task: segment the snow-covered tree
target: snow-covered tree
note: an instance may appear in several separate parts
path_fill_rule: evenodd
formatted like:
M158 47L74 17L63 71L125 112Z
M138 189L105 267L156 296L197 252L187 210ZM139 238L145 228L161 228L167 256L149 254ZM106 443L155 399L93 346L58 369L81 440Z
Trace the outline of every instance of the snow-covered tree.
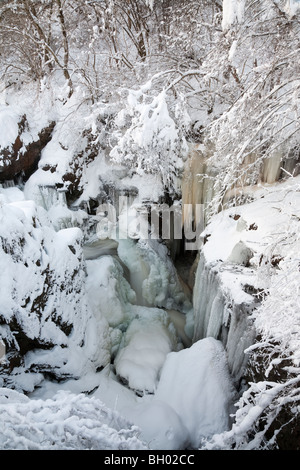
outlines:
M233 188L266 180L263 168L269 165L269 171L275 172L279 170L278 161L297 159L300 135L299 122L299 70L297 57L299 52L300 39L298 21L297 17L291 19L273 2L266 1L259 5L249 6L245 15L245 22L236 31L233 36L227 36L228 50L226 61L228 69L234 71L233 75L235 79L231 84L232 102L222 114L207 129L207 139L214 142L215 152L212 158L212 163L222 169L219 174L223 185L214 209L218 209L227 191Z
M243 19L245 6L245 0L223 0L223 13L222 26L224 31L228 30L230 27L237 23L241 23Z
M65 14L68 2L63 3L59 0L36 1L28 0L15 1L11 0L4 3L0 11L1 15L1 25L0 44L2 55L2 72L5 76L15 80L19 77L24 79L27 75L34 79L40 79L55 68L61 69L69 85L69 97L72 93L72 82L69 69L69 27ZM11 54L12 48L14 52Z
M110 153L111 158L114 162L127 165L133 171L139 174L148 173L155 173L161 176L163 184L167 191L173 192L172 188L176 187L176 180L183 166L182 159L185 158L188 148L183 134L184 124L182 122L182 128L178 127L171 116L168 108L166 92L164 90L156 96L152 97L148 94L150 83L137 91L130 90L128 96L128 106L119 113L115 120L117 127L115 138L117 142ZM121 136L121 130L125 128L124 134Z

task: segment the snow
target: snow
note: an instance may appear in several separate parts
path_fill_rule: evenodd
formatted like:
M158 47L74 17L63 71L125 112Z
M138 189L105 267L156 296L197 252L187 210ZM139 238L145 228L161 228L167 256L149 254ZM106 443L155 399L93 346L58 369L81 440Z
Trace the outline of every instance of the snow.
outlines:
M88 277L86 283L86 289L89 303L96 318L103 316L111 327L115 327L128 323L132 316L129 305L135 303L136 299L135 293L124 277L123 269L118 260L110 256L102 256L98 259L86 261Z
M19 116L14 112L12 108L8 106L0 105L0 146L4 149L12 146L16 139L18 135L18 130L19 132L18 126Z
M102 185L100 177L111 168L106 164L104 160L96 159L88 165L85 171L83 179L83 192L79 198L76 202L77 207L83 201L89 201L90 198L95 198L99 195Z
M149 7L152 11L155 1L155 0L145 0L146 5L149 6Z
M130 127L118 135L118 142L110 152L111 161L118 164L122 163L130 168L134 166L136 174L140 175L151 174L158 174L164 186L168 188L173 184L176 179L176 173L182 169L183 165L182 159L187 155L188 147L185 138L181 133L170 114L167 99L166 91L164 90L154 97L147 94L150 89L151 81L137 90L128 90L127 105L126 114L131 123ZM115 122L122 128L124 120L124 109Z
M137 204L149 201L152 203L158 203L160 198L163 194L164 189L162 180L159 174L145 174L141 175L135 174L130 177L128 176L122 179L123 185L132 185L138 188L139 192L137 197L134 203L138 203Z
M288 139L297 129L298 102L297 77L289 71L298 67L281 67L287 56L291 61L297 50L296 22L291 21L281 44L273 29L298 13L299 0L276 1L284 16L265 2L246 4L245 0L224 0L221 32L218 15L205 22L206 6L194 20L195 36L180 32L175 45L168 43L170 57L178 56L177 41L183 44L182 59L187 68L194 61L202 64L201 70L173 69L166 72L168 53L161 64L149 35L149 57L137 65L127 37L123 46L117 31L115 44L133 69L104 67L104 75L96 63L109 52L107 45L98 57L88 54L85 67L81 57L72 76L74 91L68 100L69 86L58 79L60 70L35 82L2 83L7 89L0 97L0 148L11 148L16 139L23 116L27 118L21 138L24 145L36 141L42 128L55 121L52 139L43 150L38 169L21 189L0 187L0 336L5 343L5 358L1 362L0 386L13 387L0 389L0 447L6 449L163 449L170 450L208 448L214 440L225 448L235 435L242 448L260 448L260 432L256 423L266 406L276 411L273 399L277 392L281 401L292 402L293 396L283 395L285 383L258 382L239 398L236 422L231 429L230 413L237 394L232 383L239 385L244 372L244 356L274 342L277 348L265 359L267 366L263 373L270 378L283 356L290 359L283 373L297 375L300 362L299 285L299 177L274 186L284 155L290 152L288 145L270 153L272 158L264 161L260 179L269 184L239 190L253 202L219 212L205 229L193 297L175 270L166 246L155 240L144 240L142 226L127 226L125 202L118 228L128 228L133 240L106 236L94 242L100 232L90 234L101 214L90 217L83 207L93 211L95 204L110 201L119 209L118 196L126 194L130 216L145 203L152 204L168 198L180 199L183 165L187 158L190 125L201 134L201 144L194 145L195 161L189 168L193 178L186 178L182 202L208 203L218 198L218 180L232 188L244 154L258 145L258 149L278 146L274 129L289 130ZM70 37L70 60L76 62L79 44L76 30ZM104 31L91 23L90 53ZM79 198L69 208L66 195L74 178L76 189L67 196ZM262 336L261 343L253 345L254 334L248 319ZM145 0L150 19L155 0ZM239 191L234 188L226 193L225 204ZM260 305L255 293L268 293ZM210 137L217 149L207 146L204 137ZM179 1L171 13L185 11ZM254 436L252 443L243 443L244 436ZM273 43L278 51L278 61L274 63ZM170 32L177 29L170 14ZM199 172L207 176L199 183ZM212 165L206 160L213 153ZM154 76L152 66L160 69ZM246 175L241 184L249 184Z
M31 82L24 84L21 90L16 88L13 93L6 91L5 96L4 103L0 105L0 149L11 148L20 132L20 139L23 144L21 151L25 149L25 146L39 139L39 133L52 122L56 121L62 103L54 99L51 89L46 87L42 93L38 83ZM24 117L26 117L25 126L18 127Z
M5 203L9 203L13 202L24 201L25 197L23 192L18 188L16 187L12 187L4 188L0 187L0 200L2 204Z
M0 261L2 268L0 275L1 287L0 305L2 321L0 332L2 338L7 343L7 360L14 356L18 356L21 347L15 331L20 330L28 342L32 341L36 342L36 348L24 352L24 362L9 375L6 380L18 389L30 391L43 379L43 375L32 371L52 368L62 375L80 375L83 370L106 364L108 359L108 346L105 339L105 329L100 321L96 326L88 308L84 290L85 276L81 249L82 231L76 227L55 231L46 215L45 210L32 201L24 200L20 190L2 189L0 193L3 197L0 209L0 234L1 238ZM87 332L89 332L89 341L83 346ZM70 329L69 334L63 329L67 324ZM17 201L11 203L14 194Z
M299 0L287 0L285 5L284 8L284 9L291 18L296 14L300 7Z
M232 61L233 61L236 51L237 47L237 41L233 41L231 46L230 49L228 56L229 60Z
M252 202L225 210L213 217L202 235L206 240L203 246L196 277L194 295L195 329L194 340L210 335L221 339L226 348L228 363L233 378L237 384L241 373L247 363L243 359L243 355L251 358L251 365L256 381L249 382L249 388L244 391L236 405L235 422L228 432L218 433L202 447L206 449L246 449L273 448L275 436L266 438L265 430L257 432L259 426L263 429L263 423L273 423L275 409L277 413L285 412L284 404L297 402L293 398L299 393L298 380L300 359L299 352L300 345L299 314L299 227L300 213L299 188L300 178L297 176L271 185L267 184L250 188ZM256 367L263 372L257 379L255 375ZM282 377L281 381L276 381L276 376ZM286 366L287 357L290 365Z
M37 209L35 204L34 201L26 201L22 200L20 201L12 202L8 205L12 208L16 208L20 209L28 220L32 222L33 218L37 216Z
M244 12L245 4L245 0L223 0L223 12L222 27L224 31L228 30L231 26L237 22L239 23L243 21Z
M56 295L50 295L49 302L39 321L24 310L18 317L24 331L31 338L39 337L40 341L53 342L55 346L47 350L31 350L25 356L23 365L17 369L11 377L17 390L32 392L30 398L7 389L1 391L0 420L6 423L5 432L1 434L0 447L14 449L107 449L130 448L177 449L200 445L202 433L227 429L222 418L217 429L215 419L207 417L206 396L212 393L208 390L199 401L199 390L217 386L217 379L207 383L205 366L201 367L202 360L211 363L214 349L206 346L190 348L188 357L181 355L183 346L179 334L189 343L189 339L184 331L184 316L178 309L190 313L192 303L186 295L165 248L157 242L148 243L125 240L118 240L87 246L86 277L79 282L73 282L72 288L81 291L81 302L70 290L71 298L60 296L64 322L73 324L74 331L68 338L49 314L51 305L56 305ZM1 210L7 224L1 226L2 236L10 239L14 232L25 238L25 250L22 259L35 261L42 255L43 267L50 263L55 273L55 284L65 280L66 273L81 272L83 232L77 227L61 228L57 222L67 208L52 188L39 199L41 205L25 198L30 193L28 184L25 193L14 188L1 189L2 201ZM17 276L19 298L26 298L31 291L41 292L44 286L38 281L40 274L38 269L29 268L31 275L24 275L25 266L15 266L3 261L1 284L7 293L11 288L12 278ZM46 369L78 378L60 383L48 382L41 373L25 373L29 370L42 370ZM14 307L13 296L2 296L3 311L8 315ZM230 388L224 387L217 410L226 413L225 396ZM198 427L195 435L196 424L201 418L211 420L211 429ZM14 340L13 333L1 326L1 335L11 344ZM184 407L188 376L195 381ZM167 377L174 374L174 380L168 390ZM218 374L225 363L218 357ZM89 392L92 396L84 396L82 392ZM96 370L105 365L102 373ZM231 401L231 389L227 399Z
M25 95L22 100L24 109L28 113L31 133L36 135L36 127L38 123L38 117L40 117L40 125L46 125L45 116L39 116L43 109L49 120L56 122L50 141L43 149L39 163L39 168L26 183L25 188L26 197L32 199L39 203L41 199L40 188L54 188L59 186L65 190L68 188L69 182L64 180L65 174L71 174L79 179L82 178L82 183L86 191L83 200L91 196L96 198L99 188L99 176L106 166L103 155L95 156L96 168L93 161L89 171L84 152L88 143L88 138L84 132L90 132L94 130L95 120L102 108L100 104L94 112L86 103L83 90L79 87L75 89L71 99L66 102L60 94L65 92L59 83L53 88L45 89L40 95L34 115L27 109L26 102L29 98ZM102 137L98 130L98 140ZM76 161L75 155L79 158L80 163ZM13 107L17 106L13 100Z
M153 395L138 396L120 383L109 365L102 372L86 374L78 380L69 380L61 384L45 382L32 394L31 402L26 401L23 413L34 408L38 414L39 408L47 411L50 404L52 410L57 402L57 408L65 407L64 415L64 421L68 422L70 418L65 417L68 413L76 414L84 395L79 394L84 391L90 394L84 398L85 413L82 417L91 419L90 433L95 427L95 437L100 429L99 442L102 437L103 416L98 416L99 402L106 411L108 419L112 414L123 416L123 423L131 423L139 429L135 434L140 440L136 442L138 450L141 441L151 450L175 450L200 447L203 440L215 433L227 430L229 426L229 415L236 396L228 371L225 352L221 343L209 337L194 344L191 348L168 354L162 369L157 387ZM108 449L117 448L117 443L113 441L106 444ZM54 436L53 441L55 446L59 440ZM53 423L53 413L48 422ZM59 422L60 414L54 417ZM93 423L98 420L96 427ZM17 409L14 416L18 416ZM64 398L64 402L58 400ZM14 403L10 406L14 409ZM91 445L88 441L87 446Z
M50 142L46 145L42 152L38 170L32 175L25 185L24 191L26 199L31 199L48 210L53 205L52 215L55 219L55 212L64 210L65 214L61 214L60 219L71 219L71 214L67 215L67 208L59 208L58 192L62 195L68 188L69 182L64 179L65 174L70 174L78 180L81 194L72 206L76 209L84 204L89 204L90 199L98 199L103 193L104 184L114 187L116 198L125 190L130 193L130 188L134 187L138 189L137 197L135 202L152 201L156 202L164 193L164 183L160 173L148 174L136 172L132 174L123 158L119 161L112 162L107 154L107 150L100 147L98 152L90 161L86 152L87 145L95 145L107 138L105 128L99 128L99 118L103 115L105 120L110 113L116 114L115 106L108 104L97 103L92 109L85 102L81 89L77 88L69 102L62 106L57 96L52 98L56 104L49 114L49 119L52 118L56 123ZM50 96L45 92L41 103L38 104L37 110L39 114L42 104L47 111L50 104ZM164 118L164 113L159 120L159 140L164 142L166 138L164 126L162 125ZM29 113L32 134L36 134L37 123L33 121L33 116ZM174 131L174 138L178 135L173 120L169 117L170 125ZM158 100L159 116L166 104ZM128 199L128 204L134 203L135 196ZM25 93L24 111L27 110L26 102L28 98ZM59 186L61 187L60 193L55 189ZM13 110L17 105L12 102ZM45 123L45 119L41 119L41 123ZM117 201L112 201L113 204L117 205ZM113 149L116 153L117 146ZM144 135L148 135L146 129ZM59 219L55 225L59 225ZM141 138L143 141L144 133Z
M1 423L0 446L2 450L143 450L147 448L138 438L139 430L115 412L104 406L102 402L95 398L89 398L81 394L77 395L62 391L56 394L52 399L44 400L35 399L31 400L24 395L8 389L0 389L0 419Z
M128 239L120 239L118 247L118 254L122 261L128 266L130 273L130 282L137 295L137 300L139 304L147 306L162 307L168 309L172 309L187 313L192 309L191 299L189 298L188 293L180 279L173 264L169 259L167 247L154 240L140 240L136 241Z
M47 405L48 400L53 400L56 396L58 390L78 395L82 390L89 391L90 397L98 399L108 408L118 413L139 428L138 436L146 444L149 449L175 450L193 447L197 448L203 439L212 433L228 429L229 412L235 395L228 372L224 351L220 342L211 338L195 343L192 348L169 354L163 367L156 391L153 395L136 396L134 392L121 385L109 366L99 373L88 374L80 379L75 381L69 380L62 384L46 383L32 395L32 399L39 399L42 406ZM88 409L90 398L86 397L86 410L90 409L93 418L92 403ZM47 401L43 404L42 398Z
M189 448L199 448L202 439L213 434L218 430L227 430L229 425L229 413L235 396L235 392L230 379L223 348L220 342L210 337L194 344L191 348L174 353L168 355L162 370L160 379L156 392L152 398L147 397L140 400L138 404L119 407L125 416L130 416L141 429L141 436L151 449L158 449L171 450Z
M30 398L7 389L0 392L0 420L6 423L0 438L0 447L7 449L140 449L182 449L200 445L202 436L227 429L228 407L232 397L232 390L227 383L226 357L220 343L202 342L184 351L171 317L184 336L184 319L176 309L167 311L155 305L184 306L189 313L191 305L183 292L175 271L168 259L165 247L120 239L119 244L114 241L113 256L104 253L105 246L91 245L85 249L90 259L86 260L85 301L82 305L89 314L84 320L82 315L76 320L71 300L64 303L64 320L74 322L75 331L68 339L46 315L39 326L33 317L22 315L23 329L34 338L38 333L41 340L55 341L55 347L49 350L27 352L24 365L13 378L16 388L33 391ZM65 278L66 266L70 272L76 269L81 256L82 231L77 227L53 230L50 216L55 204L47 211L30 200L24 200L24 193L2 189L6 226L1 226L6 235L14 231L34 233L33 241L24 234L33 251L25 255L34 259L35 242L39 244L44 240L48 260L55 269L57 279ZM46 364L51 369L74 374L77 380L70 379L60 384L46 381L41 373L27 374L23 372ZM212 388L216 393L221 382L223 387L218 400L214 399L216 415L208 416L207 397L212 396ZM31 279L28 275L18 294L26 296L31 287ZM138 298L132 286L147 299L148 306L136 304ZM145 264L145 278L137 279L142 260ZM3 272L2 288L11 283L10 276ZM96 372L96 364L106 366L102 372ZM209 367L215 372L208 381L207 372ZM186 398L188 380L193 382ZM86 344L84 348L78 346L83 337ZM5 312L9 309L9 297L6 298ZM107 251L111 250L111 241L107 241ZM129 276L136 269L137 277ZM129 388L121 384L120 379L128 384ZM113 360L113 366L108 364L110 356ZM85 396L81 392L89 392L91 396ZM69 246L75 250L74 256ZM168 278L170 287L166 288Z
M194 341L209 336L221 339L226 347L230 371L237 382L246 362L245 350L253 343L255 336L255 328L284 345L289 344L288 350L296 359L298 347L298 303L297 272L296 267L299 249L297 238L297 222L299 215L299 176L280 183L252 188L252 202L225 210L213 217L201 236L206 241L202 247L194 287ZM265 291L273 294L267 296L262 308L257 309L259 299L256 294L262 295ZM280 270L275 266L278 259ZM255 321L251 314L255 310Z
M156 399L145 403L138 404L131 408L125 408L123 412L125 416L130 416L136 424L141 430L141 438L151 450L179 450L187 448L190 444L188 431L183 421L173 408L167 402Z
M123 268L118 258L109 256L102 256L98 259L87 260L87 279L86 286L89 303L96 319L105 318L110 328L112 357L116 354L114 362L117 374L128 383L129 387L140 392L153 393L156 387L160 370L168 353L177 349L177 336L175 328L168 315L164 310L136 305L136 294L124 276Z
M296 217L299 212L297 205L299 194L297 190L299 183L299 176L285 182L272 185L261 185L253 190L253 202L223 211L214 217L201 235L202 238L207 237L207 242L203 246L202 251L207 263L215 263L221 261L223 266L229 266L230 264L245 265L249 268L242 271L246 274L251 274L251 270L258 268L263 254L269 245L271 247L277 236L284 236L284 227L288 228L291 223L291 217ZM273 255L282 256L286 254L285 244L278 244ZM257 280L261 287L266 287L267 278Z
M157 391L156 398L169 404L181 418L188 430L191 445L195 448L199 447L203 437L207 437L221 430L227 429L229 425L229 414L235 395L228 369L225 353L221 342L210 337L193 344L190 348L169 355L161 373L161 377Z

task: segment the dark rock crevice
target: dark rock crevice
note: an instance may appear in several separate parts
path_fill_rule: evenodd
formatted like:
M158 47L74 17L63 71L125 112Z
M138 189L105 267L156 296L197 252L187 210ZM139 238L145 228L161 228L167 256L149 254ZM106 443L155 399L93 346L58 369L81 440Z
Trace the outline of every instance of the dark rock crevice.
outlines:
M26 116L24 115L18 125L19 129L19 133L15 141L11 146L0 150L0 160L2 164L0 167L0 183L3 183L7 181L12 181L16 184L21 181L26 182L33 173L37 170L42 151L46 145L50 142L53 131L56 123L52 122L46 127L39 132L37 140L25 145L22 136L25 130L29 130L29 128Z

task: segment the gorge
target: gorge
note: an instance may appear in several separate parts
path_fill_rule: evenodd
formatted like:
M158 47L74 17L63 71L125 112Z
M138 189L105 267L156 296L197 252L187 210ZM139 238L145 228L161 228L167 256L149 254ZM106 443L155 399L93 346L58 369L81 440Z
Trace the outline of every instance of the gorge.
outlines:
M107 239L107 222L107 211L90 214L77 207L68 207L65 193L52 186L36 185L36 175L21 190L10 185L1 189L4 204L15 211L18 218L43 231L44 218L51 217L54 229L51 242L59 257L67 247L74 269L69 283L64 270L61 290L73 297L76 291L77 301L67 299L71 311L58 313L65 304L61 293L53 296L53 290L61 275L57 271L59 264L45 270L42 294L33 301L31 292L27 290L28 303L33 314L37 302L41 305L56 301L58 311L52 320L59 335L47 335L47 316L39 320L41 331L34 340L32 327L16 319L20 325L18 358L7 347L9 372L3 384L26 392L33 399L53 399L57 390L84 391L102 400L108 407L118 411L141 428L141 438L153 448L162 449L195 448L213 435L228 430L233 403L247 387L247 349L255 343L256 333L251 314L259 306L262 296L258 295L264 286L257 285L257 257L261 256L261 210L251 213L251 203L227 209L215 217L217 222L202 226L200 251L185 251L185 239L159 240L154 232L142 232L139 217L132 226L133 238L123 236L119 239ZM182 203L202 208L210 203L211 193L198 178L199 166L191 171L196 156L194 150L187 156L182 183ZM139 214L143 205L138 187L127 186L116 178L108 193L100 192L99 207L104 209L117 206L115 199L126 193L126 217ZM182 387L186 380L192 391L187 405ZM85 356L74 370L73 356L78 357L80 347ZM80 307L77 314L82 325L76 326L73 310L77 302ZM181 220L183 236L185 223L192 223L190 211L186 211L189 221ZM83 306L92 312L93 319L82 315ZM151 201L149 196L145 206L147 223ZM257 194L260 190L247 187L245 192ZM267 199L261 183L261 195L256 199ZM125 215L118 206L118 222ZM19 240L25 247L28 243L25 236ZM65 348L63 368L60 355ZM110 201L109 205L101 205L101 201ZM90 336L90 327L97 332ZM25 201L29 193L32 201ZM49 245L45 253L50 256ZM96 372L88 372L92 366Z

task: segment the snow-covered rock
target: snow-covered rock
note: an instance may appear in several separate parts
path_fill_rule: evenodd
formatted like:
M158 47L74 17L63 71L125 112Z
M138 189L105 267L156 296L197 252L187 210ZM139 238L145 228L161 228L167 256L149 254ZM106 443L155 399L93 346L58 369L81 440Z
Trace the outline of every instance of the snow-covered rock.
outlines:
M222 343L212 338L208 338L197 342L190 348L168 355L162 370L160 380L155 395L151 398L140 400L138 404L133 405L121 406L121 410L124 415L130 417L141 430L141 437L153 449L175 450L190 448L198 449L201 445L202 441L216 433L228 430L230 426L230 413L236 394L228 369L225 352Z
M243 449L274 448L277 444L281 449L297 448L297 428L298 416L295 404L299 389L299 265L299 176L274 185L252 189L253 202L226 210L212 218L203 235L205 239L196 277L194 293L195 333L194 340L208 336L221 339L226 351L230 370L241 394L235 415L235 422L230 431L216 435L204 448L211 449ZM243 254L249 252L246 266ZM265 430L257 432L258 427ZM270 428L270 435L265 431Z
M166 312L162 310L143 307L132 307L135 313L135 317L131 322L127 330L115 360L116 373L127 383L129 387L139 393L154 393L157 386L161 369L169 352L177 350L177 336L174 326Z
M249 293L245 292L245 286L253 284L255 279L254 272L248 269L243 271L243 267L238 268L232 265L223 266L223 262L213 263L208 263L202 252L196 274L194 293L194 342L207 337L212 337L221 340L227 352L229 368L237 388L240 384L240 381L245 373L247 362L247 357L245 350L252 345L255 337L255 332L249 317L256 304L255 300Z
M229 372L225 353L221 342L210 337L197 342L190 348L181 351L177 354L173 353L169 354L162 371L160 380L156 395L156 399L166 402L175 410L189 431L190 445L194 448L199 447L202 439L222 430L228 429L230 410L236 395Z
M232 251L227 260L229 262L233 264L236 264L245 266L249 266L250 261L253 256L253 252L250 248L246 246L244 242L240 241L234 246Z
M43 375L48 373L57 378L80 375L85 368L102 366L106 364L109 358L104 338L105 325L93 325L93 316L88 306L85 294L85 274L81 243L82 233L79 228L64 229L57 232L53 229L45 211L32 201L22 201L10 202L11 190L1 190L0 225L0 261L2 269L0 273L0 335L6 347L6 362L2 366L1 382L28 391L43 379ZM86 336L89 329L89 338L87 343ZM99 336L96 343L97 331Z

